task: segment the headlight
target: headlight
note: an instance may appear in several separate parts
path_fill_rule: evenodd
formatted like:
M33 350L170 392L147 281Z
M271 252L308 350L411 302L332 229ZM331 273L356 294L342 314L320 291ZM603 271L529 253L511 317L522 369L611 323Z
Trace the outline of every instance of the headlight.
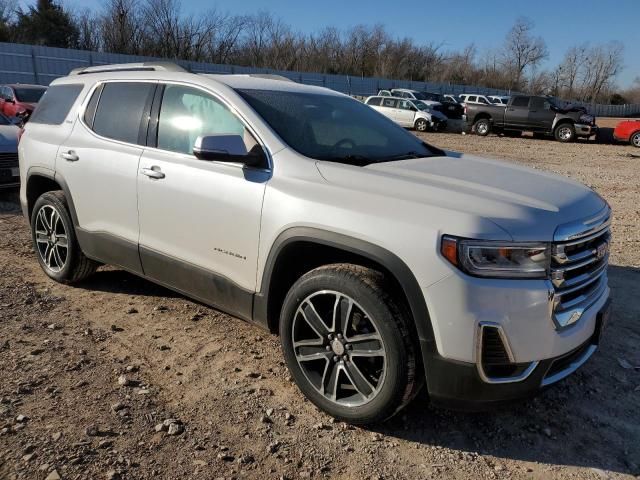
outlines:
M581 114L579 118L579 121L582 123L590 124L594 122L595 118L591 115L587 114Z
M540 243L499 242L462 239L445 235L442 239L441 250L442 255L454 265L464 272L474 276L498 278L547 278L550 264L550 248L548 244Z

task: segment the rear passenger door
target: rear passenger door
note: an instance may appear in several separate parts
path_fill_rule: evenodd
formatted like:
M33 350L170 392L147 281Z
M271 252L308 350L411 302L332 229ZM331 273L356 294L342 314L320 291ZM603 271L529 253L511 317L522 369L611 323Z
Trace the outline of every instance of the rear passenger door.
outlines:
M56 172L65 179L72 196L78 220L77 234L82 248L88 256L123 267L138 273L142 273L138 252L138 228L137 181L138 164L145 143L149 114L156 86L154 82L133 81L125 82L114 81L101 84L94 89L87 101L84 112L66 141L61 145L56 162Z
M398 100L394 98L383 98L381 105L378 109L378 111L394 121L398 121L397 108L398 104Z
M247 152L260 143L252 130L222 101L207 91L195 87L178 84L166 84L154 104L148 146L141 159L138 177L138 204L140 231L139 248L145 275L157 281L245 318L251 318L252 298L256 288L256 275L262 201L271 170L246 167L241 164L198 159L193 154L194 141L200 136L222 134L242 135Z
M520 129L531 128L528 126L529 110L529 104L530 96L515 96L505 110L505 127L515 127Z

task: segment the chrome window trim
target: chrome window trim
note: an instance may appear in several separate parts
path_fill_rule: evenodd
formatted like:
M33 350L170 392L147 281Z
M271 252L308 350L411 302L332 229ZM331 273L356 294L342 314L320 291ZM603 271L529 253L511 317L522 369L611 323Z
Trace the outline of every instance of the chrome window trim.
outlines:
M94 92L100 85L108 83L131 83L135 82L150 83L160 85L178 85L198 89L211 96L230 110L230 112L237 116L241 122L250 132L263 149L267 158L268 168L252 168L252 170L265 171L273 171L273 163L272 154L261 137L241 112L226 100L216 93L202 86L189 82L185 82L173 80L151 79L107 79L97 81L89 90L77 111L78 113L78 120L88 132L100 140L126 146L138 148L145 150L154 151L178 155L202 162L192 154L186 154L182 152L175 152L145 145L134 144L102 136L98 134L84 122L84 114L88 104ZM237 168L244 169L244 165L227 162L210 161L209 163L222 164ZM99 101L96 109L96 113L99 105Z

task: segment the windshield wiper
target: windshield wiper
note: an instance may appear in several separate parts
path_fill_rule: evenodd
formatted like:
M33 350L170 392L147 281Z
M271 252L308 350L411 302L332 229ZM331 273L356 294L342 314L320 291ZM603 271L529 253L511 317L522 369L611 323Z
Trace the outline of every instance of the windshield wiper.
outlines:
M365 166L371 164L372 160L368 157L361 155L345 155L343 156L339 156L327 157L321 158L322 160L341 163L345 163L358 166Z
M423 158L429 156L428 154L422 155L414 151L410 151L405 153L381 158L377 160L377 162L400 161L400 160L413 159Z

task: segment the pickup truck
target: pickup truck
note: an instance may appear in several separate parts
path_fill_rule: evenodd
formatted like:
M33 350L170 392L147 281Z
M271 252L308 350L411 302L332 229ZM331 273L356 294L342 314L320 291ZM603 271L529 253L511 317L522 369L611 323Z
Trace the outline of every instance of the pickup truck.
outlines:
M481 136L486 136L492 131L509 136L518 136L524 131L531 131L536 136L554 136L559 142L570 142L579 137L588 138L597 134L596 120L594 116L587 114L583 108L570 106L561 106L560 102L551 97L539 96L516 95L511 97L506 106L492 105L466 104L466 116L467 120L466 131L472 131Z

